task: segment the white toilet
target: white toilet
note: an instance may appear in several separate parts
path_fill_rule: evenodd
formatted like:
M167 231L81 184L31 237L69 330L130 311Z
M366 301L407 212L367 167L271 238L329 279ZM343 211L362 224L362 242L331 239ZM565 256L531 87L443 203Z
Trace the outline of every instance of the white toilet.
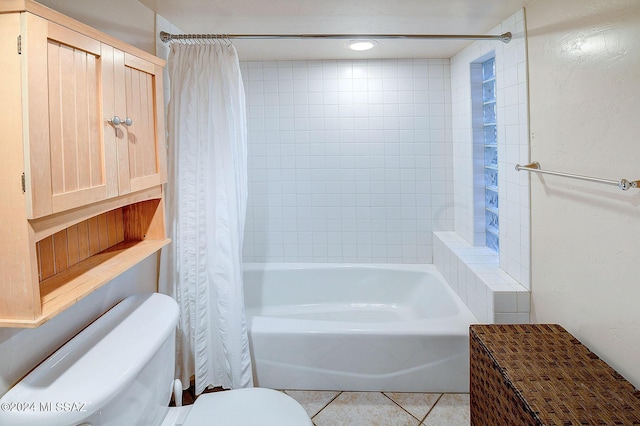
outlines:
M38 366L0 399L0 425L44 425L51 426L100 425L127 426L131 425L238 426L313 426L302 406L290 397L279 391L261 388L252 388L202 394L192 406L168 408L174 385L174 360L175 332L178 316L178 306L172 298L157 293L132 296L124 300L94 322Z

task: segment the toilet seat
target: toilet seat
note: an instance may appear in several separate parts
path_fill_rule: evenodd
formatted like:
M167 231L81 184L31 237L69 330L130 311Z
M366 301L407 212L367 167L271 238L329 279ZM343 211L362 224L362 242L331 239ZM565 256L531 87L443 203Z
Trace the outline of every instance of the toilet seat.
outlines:
M312 426L312 422L303 407L291 397L279 391L263 388L247 388L203 394L197 398L182 426L200 426L204 425L221 426Z

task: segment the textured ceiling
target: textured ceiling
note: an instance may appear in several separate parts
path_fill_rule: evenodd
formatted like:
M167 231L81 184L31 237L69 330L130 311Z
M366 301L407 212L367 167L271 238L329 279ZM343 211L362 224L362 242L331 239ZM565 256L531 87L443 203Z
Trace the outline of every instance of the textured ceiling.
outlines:
M339 33L468 34L484 34L532 0L279 0L138 0L186 33L261 34ZM234 40L241 60L282 59L380 58L422 57L429 58L449 58L466 46L468 41L455 41L380 40L376 48L367 52L352 52L344 47L345 40Z

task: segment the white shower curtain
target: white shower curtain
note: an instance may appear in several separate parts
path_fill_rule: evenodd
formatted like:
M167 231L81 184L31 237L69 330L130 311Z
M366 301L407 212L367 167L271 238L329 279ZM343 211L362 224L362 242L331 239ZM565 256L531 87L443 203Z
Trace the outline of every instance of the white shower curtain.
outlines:
M242 247L247 197L246 122L244 90L236 50L232 45L216 42L209 44L187 45L173 42L169 56L170 100L168 119L169 139L167 201L168 230L173 243L163 254L160 289L176 298L181 308L177 341L177 376L186 388L194 375L197 395L208 387L238 388L253 386L252 371L244 312L242 269Z

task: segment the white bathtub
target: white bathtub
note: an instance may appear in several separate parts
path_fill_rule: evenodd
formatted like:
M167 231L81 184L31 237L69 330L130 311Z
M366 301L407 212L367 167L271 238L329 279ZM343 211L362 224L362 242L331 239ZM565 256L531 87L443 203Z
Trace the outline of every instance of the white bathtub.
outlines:
M264 264L245 264L244 278L246 315L249 331L255 382L260 386L278 389L422 392L469 392L469 359L468 328L475 318L432 265Z

